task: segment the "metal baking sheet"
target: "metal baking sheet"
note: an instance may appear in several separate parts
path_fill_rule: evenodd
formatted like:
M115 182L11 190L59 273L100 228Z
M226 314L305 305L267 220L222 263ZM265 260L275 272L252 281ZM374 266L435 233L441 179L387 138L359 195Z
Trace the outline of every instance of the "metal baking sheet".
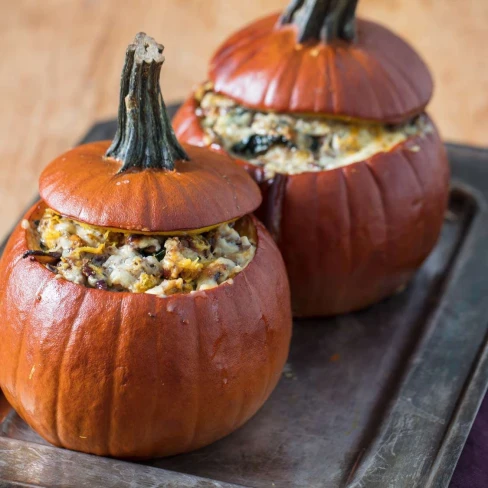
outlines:
M257 487L438 488L447 486L486 389L488 381L488 254L486 250L488 239L488 151L456 145L448 145L453 174L451 200L441 238L435 250L404 292L362 312L334 318L296 321L289 360L277 389L256 416L237 432L208 447L192 453L140 464L87 455L50 446L33 432L13 410L0 407L0 486L93 487ZM108 139L114 134L114 122L95 125L85 140Z

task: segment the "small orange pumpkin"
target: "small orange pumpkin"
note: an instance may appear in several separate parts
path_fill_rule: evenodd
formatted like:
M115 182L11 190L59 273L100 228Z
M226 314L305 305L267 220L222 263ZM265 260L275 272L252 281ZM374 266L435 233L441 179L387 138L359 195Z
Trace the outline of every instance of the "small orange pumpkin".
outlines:
M432 79L424 63L411 47L389 30L375 23L355 18L356 0L293 0L283 16L273 15L259 20L231 36L217 51L210 63L209 76L213 93L227 97L241 109L261 115L276 113L318 123L324 120L389 128L389 124L404 124L421 115L430 129L426 134L411 134L399 143L354 162L327 169L290 174L278 171L271 178L253 162L236 159L261 185L264 201L257 213L275 238L283 254L291 284L293 311L296 316L332 315L361 309L390 295L407 283L435 245L441 229L448 198L449 170L445 149L432 121L423 111L432 95ZM222 140L204 128L200 101L195 92L183 105L174 120L175 132L181 140L199 146L210 145L217 152L225 152Z
M24 217L28 223L40 218L47 206L65 216L88 224L138 232L179 234L199 232L216 224L241 218L239 225L257 242L254 259L231 280L211 289L162 297L141 293L118 292L92 288L61 279L29 253L37 244L25 221L14 230L0 262L1 281L0 286L0 386L11 405L36 432L55 445L99 455L141 458L171 455L196 449L227 435L248 420L261 406L277 383L287 356L291 332L291 314L285 266L274 242L260 222L249 214L261 203L260 191L250 177L227 157L203 149L181 146L173 135L159 87L159 74L163 62L162 47L143 33L128 48L122 79L118 132L110 147L108 142L92 143L69 151L52 162L39 178L42 201L34 205Z

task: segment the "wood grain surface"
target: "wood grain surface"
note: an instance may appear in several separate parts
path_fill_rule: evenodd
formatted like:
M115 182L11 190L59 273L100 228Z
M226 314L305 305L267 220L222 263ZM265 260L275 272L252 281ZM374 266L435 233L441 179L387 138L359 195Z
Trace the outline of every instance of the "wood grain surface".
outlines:
M214 49L230 32L256 17L283 8L287 0L112 0L1 0L0 32L3 58L0 64L0 98L1 106L0 237L7 232L36 191L39 172L50 160L76 142L95 120L113 117L117 108L118 84L125 48L137 31L144 30L166 46L166 60L162 77L163 92L168 103L186 95L194 83L205 78L207 60ZM488 72L486 40L488 36L488 1L482 0L361 0L359 10L362 15L389 25L417 48L432 68L436 82L436 92L430 110L438 122L445 139L488 146Z

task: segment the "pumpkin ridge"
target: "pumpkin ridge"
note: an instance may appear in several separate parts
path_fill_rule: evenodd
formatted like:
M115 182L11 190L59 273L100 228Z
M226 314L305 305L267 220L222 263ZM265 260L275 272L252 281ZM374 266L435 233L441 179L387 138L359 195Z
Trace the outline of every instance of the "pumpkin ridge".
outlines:
M246 403L246 391L241 391L239 398L239 402L236 415L233 424L233 428L237 428L241 426L243 421L242 420L242 416L243 412L249 411L249 407L245 409ZM239 344L239 362L242 362L244 357L246 356L246 351L243 351L244 347L244 341L240 339ZM241 325L241 317L244 315L241 313L238 314L239 320L239 325ZM238 301L237 309L240 311L241 307L242 307ZM247 309L245 313L250 313Z
M186 188L187 184L186 186L180 185L178 188L179 192L182 197L182 199L188 202L188 206L192 208L194 213L197 215L200 215L202 211L202 206L200 205L196 205L194 201L190 197L190 193ZM192 177L188 178L188 183L190 183L192 178L190 178ZM197 188L198 186L199 185L194 186ZM212 198L213 200L213 195Z
M371 160L369 159L365 161L365 166L369 171L372 177L374 184L377 189L381 204L385 233L384 231L383 255L383 264L386 270L389 266L389 236L390 234L389 229L388 216L386 208L386 204L383 190L378 178L371 164Z
M297 65L294 70L293 73L292 81L289 85L289 89L287 98L289 102L290 107L292 110L296 103L295 98L300 99L300 90L298 88L296 83L300 74L300 70L304 62L305 56L299 56Z
M362 90L366 85L369 89L368 92L372 94L372 98L369 97L370 106L373 99L375 103L374 113L381 113L381 111L378 94L376 92L372 83L370 83L370 76L368 71L360 60L357 55L358 51L351 49L350 52L350 56L352 60L363 74L366 83L361 84Z
M234 67L233 72L229 69L227 70L227 74L224 74L219 80L215 82L215 91L219 92L218 84L224 85L228 82L230 77L234 77L234 73L238 71L242 70L246 63L254 61L254 57L261 51L260 46L254 47L249 47L254 45L254 43L250 43L250 44L246 46L247 51L239 57L233 53L233 55L236 59L233 63ZM214 77L210 76L211 80Z
M421 196L420 198L421 206L422 236L421 238L422 244L420 248L422 253L425 247L426 234L426 229L427 229L425 216L426 212L425 204L426 198L426 191L425 187L411 158L411 153L408 149L404 149L401 153L404 158L407 162L410 167L419 187Z
M369 81L371 78L370 73L364 64L360 56L364 54L360 51L351 50L351 57L356 63L360 68L364 74L366 80ZM367 83L371 87L370 92L373 96L376 103L375 106L380 108L380 97L377 92L373 83Z
M222 211L223 215L226 210L224 206L223 208L221 201L217 198L215 197L214 193L210 192L208 194L209 196ZM201 185L199 185L198 181L195 180L195 178L188 178L188 185L190 185L194 187L196 192L200 186L201 188Z
M398 80L393 79L391 74L384 68L383 64L376 59L370 61L370 63L373 64L372 69L376 70L382 73L383 77L387 80L389 85L393 88L391 91L395 96L396 100L400 100L398 107L403 110L405 109L403 99L409 96L400 97L398 90L398 86L401 82L401 85L405 90L408 93L415 99L418 99L417 93L413 90L411 84L406 77L402 76L398 76ZM396 70L395 74L399 72ZM394 66L396 67L396 63Z
M352 211L350 191L351 191L348 184L348 172L345 167L341 167L340 170L341 178L348 219L347 231L345 235L344 245L347 249L347 272L348 280L344 280L342 284L342 290L338 291L337 300L339 307L342 305L345 294L347 302L347 293L350 282L351 274L355 268L354 265L354 245L353 232Z
M22 320L22 327L20 333L20 338L18 351L16 355L16 365L14 369L14 373L13 378L14 380L11 388L13 396L18 395L17 388L19 382L18 379L21 359L25 356L22 353L26 336L26 324L29 322L26 320ZM34 315L35 312L34 307L29 314L29 318ZM22 411L18 413L22 415ZM47 277L45 281L47 281Z
M415 61L424 68L418 74L419 79L415 85L417 89L413 91L417 92L417 98L421 99L418 88L428 86L430 89L430 94L428 98L429 100L432 95L433 83L432 77L424 60L422 57L413 51L410 51L407 55L411 57L414 53L416 58ZM371 51L376 57L381 58L397 66L408 66L403 57L397 56L392 56L390 50L382 49L381 50L380 45L371 45ZM371 21L366 21L370 24L375 26L380 31L379 36L388 37L388 42L390 42L397 45L398 49L402 48L406 45L408 46L405 40L398 36L390 39L388 36L388 30L379 24ZM402 70L402 75L408 82L413 84L414 80L409 75L409 70ZM424 79L420 79L420 77L425 77Z
M57 415L58 417L61 375L61 370L60 365L69 343L70 337L67 339L61 348L62 353L57 355L54 360L56 365L54 369L59 372L55 377L55 383L56 385L54 398L50 400L48 410L52 416L49 420L49 424L53 427L51 433L55 434L57 445L63 445L63 442L59 433ZM59 306L64 308L64 302L69 299L73 300L73 296L77 302L81 299L83 302L84 296L82 297L84 290L74 289L71 295L62 295L62 299L59 303ZM33 263L34 266L40 266L42 270L47 273L46 282L57 287L59 286L52 274L52 273L39 263ZM80 307L72 307L67 318L73 324L79 316L79 309L82 309L83 303L82 303ZM51 336L51 330L45 331L43 329L43 337L41 344ZM53 325L57 328L61 327L59 321L55 321ZM53 368L49 367L49 371L51 372ZM69 335L71 335L72 330L70 329ZM65 329L62 334L66 334ZM60 349L56 348L57 352ZM42 355L42 348L40 351Z
M265 317L265 309L263 306L260 296L256 294L254 288L249 281L246 275L245 282L250 294L253 298L253 303L258 303L261 316L259 320L263 324L265 332L266 360L266 374L264 384L264 389L261 398L261 402L265 402L271 380L270 367L270 360L271 356L270 351L268 337L268 329L267 320ZM258 270L262 273L263 269Z
M151 215L151 220L156 220L157 214L163 210L167 205L166 200L166 196L161 186L156 179L152 178L148 178L147 186L150 194L156 194L157 198L152 199L148 208L148 211ZM149 190L151 186L154 191L153 192Z
M273 99L277 86L279 86L281 77L288 71L289 67L293 62L295 57L293 52L290 59L288 59L287 62L278 62L275 69L270 77L270 81L271 80L263 94L261 102L266 105L268 99Z
M106 450L110 455L114 452L111 446L113 439L113 422L117 411L114 406L117 393L116 384L117 377L116 372L118 360L120 342L124 320L122 309L124 300L123 298L118 301L118 306L116 312L113 316L114 324L117 324L113 346L113 356L112 363L110 368L112 381L108 404L106 409L108 413L107 432L107 446Z
M214 172L220 176L225 182L226 184L232 188L232 193L235 205L239 210L239 204L237 198L237 193L235 185L233 181L225 174L221 172L215 166L214 171Z
M163 350L161 346L161 339L164 328L163 326L154 326L152 329L154 336L153 343L155 346L155 355L159 360L154 364L156 365L155 378L158 385L164 382L164 375L162 371L161 363L160 359L164 357ZM149 427L150 425L149 434L151 436L152 426L157 425L159 416L158 410L159 404L159 395L152 395L153 403L151 407L151 413L148 417L150 420ZM155 325L159 322L160 318L157 313L156 301L150 301L150 308L148 305L148 315L154 319ZM153 440L151 448L154 450L156 446L153 438Z
M201 410L201 381L200 381L202 366L202 347L200 333L200 324L198 320L189 320L189 322L194 324L196 341L196 364L197 378L196 382L199 386L194 389L194 420L193 425L190 431L191 433L189 437L187 445L184 450L186 450L195 443L199 425L199 419L201 415L200 408ZM195 300L193 300L191 308L193 319L197 317Z
M309 201L310 205L310 212L313 216L313 221L328 221L335 216L328 216L328 185L323 182L328 182L329 174L326 172L318 172L315 174L310 174L310 178L306 183L307 194L311 196ZM327 256L329 254L322 249L321 243L327 244L329 237L328 233L324 229L319 226L313 226L313 232L310 239L310 252L312 256L317 256L321 265L321 269L327 269ZM307 264L307 272L313 279L310 284L310 287L313 291L319 289L321 285L320 277L317 273L313 274L311 268L315 263L308 259ZM291 255L290 259L292 262L293 258ZM314 296L313 300L317 300Z
M263 38L269 34L265 31L260 31L259 35L254 35L250 41L248 38L243 38L234 43L229 42L223 49L219 51L216 57L215 61L219 63L225 63L228 58L232 57L237 49L245 46L248 49L259 41L259 44L261 44Z
M419 237L419 242L416 247L417 251L416 254L418 256L423 254L423 244L425 233L425 223L424 216L425 210L424 206L425 198L424 188L419 179L417 173L414 169L408 157L409 149L405 148L404 150L398 152L398 157L404 161L405 167L409 168L409 170L412 176L412 180L416 182L415 183L418 189L418 200L420 203L420 207L417 211L417 223L416 225L418 229L416 233Z
M390 65L390 67L395 69L396 73L398 74L398 78L404 82L404 86L407 86L410 92L414 98L419 99L418 92L412 81L403 68L403 63L398 59L388 56L386 52L382 51L375 52L377 57L387 61ZM382 67L383 74L385 72L383 65Z
M63 367L70 342L74 332L77 329L78 323L82 321L83 313L80 313L83 309L84 304L87 298L87 293L82 294L81 302L77 309L74 320L69 321L70 326L64 342L63 341L62 352L59 361L60 366L57 378L56 399L54 403L54 416L53 420L54 428L54 432L60 443L65 444L61 437L59 420L62 403L60 394L61 388L62 380L65 375L63 373L66 368Z
M26 320L22 320L21 341L20 339L19 351L17 355L17 363L15 368L13 389L17 394L18 376L19 376L20 362L24 356L22 353L24 346L26 335L25 324L29 322L29 319L36 313L35 307L33 307L30 312ZM41 284L36 291L36 297L40 296L40 293L45 287L50 278L48 275ZM19 256L18 261L23 260L22 253L19 253L18 256Z
M321 194L326 193L327 185L323 184L320 180L327 180L328 176L327 172L319 172L311 178L312 184L310 190L310 195L313 195L313 210L314 220L318 222L319 221L327 216L322 215L322 208L327 202L327 198L323 198ZM313 239L314 248L312 250L314 256L318 256L322 263L327 262L327 258L326 253L321 251L320 243L326 240L327 236L319 225L314 226ZM311 285L312 289L317 289L320 285L320 277L316 274L309 273L314 278L314 282ZM323 264L320 269L327 269Z
M320 71L320 77L318 82L318 86L322 86L324 90L316 90L315 93L313 107L315 112L318 112L320 107L326 104L323 99L330 95L330 89L327 83L329 77L328 54L328 50L320 50L320 65L322 68Z
M399 96L398 92L396 90L396 86L392 82L388 74L385 78L387 81L387 86L391 87L387 91L390 101L394 106L397 111L404 111L403 103ZM374 70L366 66L366 61L364 57L367 53L357 50L359 51L354 52L353 56L363 67L368 76L369 79L372 79L372 74L374 77ZM375 67L379 69L379 63L375 62L374 60L368 59L368 63L374 63ZM383 91L385 88L385 84L382 87ZM379 100L380 97L375 97ZM385 93L385 91L382 92Z
M327 49L327 69L328 77L327 82L328 92L330 95L331 106L332 106L334 110L338 110L340 103L338 103L338 96L337 85L338 85L336 73L334 67L335 65L334 60L337 50L332 51L331 49Z
M240 425L239 420L243 406L245 397L244 393L240 392L238 397L235 403L237 404L237 408L234 408L235 412L229 425L233 429L237 429ZM236 305L234 313L238 321L238 330L242 329L242 316L243 316L240 312L240 300ZM243 353L243 341L242 338L239 342L238 361L241 362L245 356ZM227 323L227 321L221 321L220 307L219 306L214 313L218 322L219 319L221 324ZM226 297L231 298L230 288L224 290ZM227 324L225 332L228 337L229 332L232 334L231 330ZM237 350L235 354L237 357Z

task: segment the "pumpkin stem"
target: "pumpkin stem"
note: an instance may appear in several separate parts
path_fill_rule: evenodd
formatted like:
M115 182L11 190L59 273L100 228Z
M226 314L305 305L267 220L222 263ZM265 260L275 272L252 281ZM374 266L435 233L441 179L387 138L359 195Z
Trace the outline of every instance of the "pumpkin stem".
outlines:
M177 140L172 127L161 92L159 81L161 68L164 61L163 51L164 47L144 33L139 33L127 48L125 62L121 78L121 84L117 132L111 144L104 157L115 159L123 163L119 173L130 170L157 169L174 170L175 160L189 160L188 156Z
M316 41L320 40L326 43L329 43L335 40L343 40L349 42L354 40L356 33L355 13L358 0L292 0L290 4L281 17L278 24L280 26L293 23L298 27L298 42L303 43L309 41Z

